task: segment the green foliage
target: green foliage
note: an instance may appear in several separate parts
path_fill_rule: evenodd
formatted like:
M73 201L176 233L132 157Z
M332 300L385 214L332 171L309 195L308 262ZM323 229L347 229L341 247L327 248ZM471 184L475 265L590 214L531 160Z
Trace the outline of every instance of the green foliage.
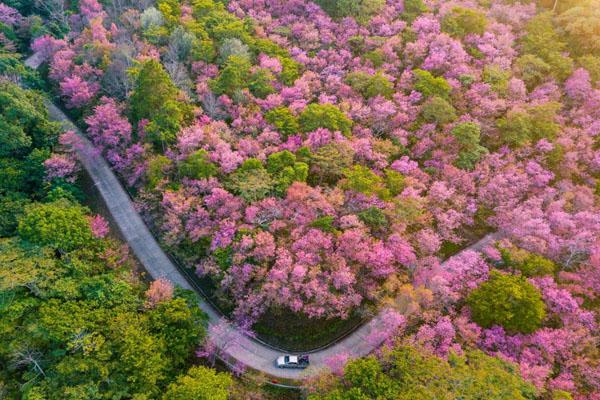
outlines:
M133 277L124 265L109 266L104 254L89 247L56 258L55 253L46 248L25 246L16 239L0 241L0 297L9 301L2 304L3 311L0 315L0 360L2 364L14 366L27 355L31 358L19 367L4 369L1 376L8 384L8 398L41 398L51 400L77 399L156 398L170 381L176 370L184 367L199 341L203 338L205 317L193 296L177 290L174 299L165 299L152 308L144 307L143 285ZM118 252L117 244L105 243L113 251Z
M218 95L225 94L232 97L238 92L245 88L247 88L250 77L251 62L245 57L233 55L228 58L224 65L224 67L220 72L218 77L210 82L211 89Z
M146 175L146 186L151 189L155 188L167 175L168 171L172 165L172 161L168 157L161 155L157 155L149 159L147 168L145 173Z
M382 210L376 207L370 207L365 210L361 211L358 215L359 219L367 226L373 231L379 231L388 226L388 222L385 215Z
M438 96L434 96L427 101L423 106L421 113L422 117L426 122L433 123L440 125L444 125L454 121L457 117L455 108L443 98Z
M560 81L566 79L571 73L573 66L573 61L564 54L567 49L567 43L563 41L561 36L554 27L553 19L551 13L547 12L536 16L529 21L526 28L527 34L523 35L522 40L522 48L524 56L520 57L517 61L517 66L529 88L532 88L543 81L547 76L551 76Z
M516 65L522 79L526 84L529 89L532 89L544 82L550 74L552 67L539 57L531 54L527 54L520 57L516 60Z
M231 267L233 263L233 249L230 245L224 248L220 247L216 249L212 252L212 256L217 264L223 271L227 271Z
M49 148L55 144L58 136L58 125L49 121L46 109L43 103L43 98L35 92L23 89L14 84L4 81L0 85L0 157L24 157L36 148Z
M318 128L326 128L332 131L338 131L347 136L351 135L352 120L347 117L339 108L331 104L318 104L314 103L309 105L308 105L300 115L299 120L300 127L303 132L310 132L315 130Z
M255 159L247 159L238 169L228 176L225 183L225 187L248 202L252 202L260 200L268 196L270 192L274 189L275 183L270 175L259 160Z
M595 85L600 79L600 56L586 55L581 57L577 60L579 65L584 68L589 72L591 81Z
M525 277L492 272L489 279L471 292L467 298L467 303L471 310L473 320L483 327L488 328L494 325L500 325L510 333L532 333L540 327L546 315L545 305L537 288L527 281Z
M281 106L272 109L266 112L264 116L267 122L268 122L276 128L278 132L282 134L283 138L286 139L290 135L296 134L300 130L300 126L297 117L286 107Z
M390 98L394 92L394 86L392 82L381 73L379 72L373 75L361 71L357 72L353 72L347 75L345 79L346 83L363 96L364 98L369 99L373 97L380 96L387 98Z
M171 80L168 74L158 61L152 59L144 62L135 74L136 76L134 90L129 99L130 110L133 118L136 122L143 119L152 120L154 116L168 101L172 101L178 95L178 90Z
M353 151L349 146L331 143L321 147L315 152L310 155L310 169L309 182L313 184L335 184L340 178L344 176L344 170L350 167L353 163Z
M167 146L176 143L176 135L184 123L192 118L192 106L173 100L167 100L154 114L152 119L144 128L146 134L145 139L154 144L155 148L164 152Z
M573 7L567 10L557 17L557 21L561 28L561 32L567 40L569 52L576 55L580 55L591 54L596 56L600 56L600 3L596 0L586 0L576 2Z
M200 366L195 366L190 369L186 375L178 377L176 382L170 384L163 396L163 400L227 400L229 397L229 390L233 384L233 380L229 374L223 373L217 373L215 370Z
M193 179L205 179L214 176L218 173L218 169L216 165L209 161L208 154L206 150L201 149L191 154L183 161L179 165L179 173L184 176Z
M450 133L454 136L460 147L459 153L455 165L459 168L471 171L482 156L488 153L488 150L484 147L480 145L480 136L481 130L478 124L472 122L460 123L452 129Z
M306 163L296 161L296 156L292 153L286 150L268 155L266 170L270 173L274 180L274 187L277 194L282 195L286 192L287 188L294 182L306 182L308 175L308 166Z
M502 94L506 94L507 92L509 79L511 78L511 74L510 70L505 70L497 66L489 65L484 67L482 78L484 82L489 84L497 93Z
M323 388L317 387L316 392L309 396L308 400L365 400L369 399L396 400L429 399L450 399L473 400L487 399L502 400L534 400L537 395L535 387L524 381L515 365L494 357L487 356L483 352L470 350L461 356L452 354L445 360L430 354L425 350L405 345L400 345L383 355L383 359L379 360L373 356L350 361L346 366L343 377L339 380L332 378L327 381L331 384Z
M560 107L560 103L550 102L536 106L531 106L522 111L509 111L505 117L498 120L497 125L501 133L501 143L509 145L513 147L520 147L530 143L534 143L543 138L547 139L551 141L555 138L560 128L556 121L556 117Z
M385 62L385 55L383 51L383 50L378 48L368 52L363 55L363 59L372 63L373 67L378 68L380 68Z
M415 81L414 86L415 90L419 91L426 98L437 96L448 100L448 98L452 89L450 85L444 77L435 77L428 71L417 69L413 71Z
M481 35L485 32L488 22L484 14L479 11L467 8L459 7L454 7L452 11L445 16L442 21L442 30L454 37L463 38L469 34Z
M560 390L553 390L551 396L551 400L573 400L573 398L570 393Z
M263 99L269 95L275 92L273 85L275 78L269 70L261 68L259 68L249 76L248 87L250 91L255 97Z
M405 177L400 173L394 170L390 169L385 169L385 185L390 192L391 196L396 196L402 192L406 186L405 181Z
M372 17L382 10L385 5L385 0L316 0L315 2L326 12L333 18L353 17L358 22L365 25Z
M514 247L504 248L500 248L503 262L506 267L519 271L526 277L534 277L552 275L556 272L558 268L556 264L551 260L539 255L531 253L525 250Z
M25 207L29 202L28 198L23 194L16 192L4 196L0 196L0 237L7 237L12 235L15 233L18 226L18 220L24 212Z
M143 63L139 69L134 72L136 78L133 92L129 99L129 103L131 114L136 123L144 119L149 121L145 128L146 138L158 148L164 150L165 146L174 142L177 134L183 123L192 119L192 107L176 100L179 91L173 83L161 64L155 60L148 60Z
M25 66L16 53L0 52L0 75L17 78L29 88L35 88L35 89L43 87L43 83L36 71L25 67Z
M401 16L401 18L409 23L411 23L420 15L429 11L423 0L404 0L404 10Z
M292 86L297 79L299 78L301 65L297 62L288 56L284 57L282 56L278 56L282 66L282 71L280 74L280 78L283 83L288 86Z
M327 215L318 218L311 222L309 225L311 227L322 230L322 231L331 233L335 232L335 227L333 226L334 218L335 217Z
M68 251L91 245L93 239L85 208L63 199L52 203L40 204L33 204L26 207L23 217L19 220L18 229L19 235L25 240L38 245L48 245L61 250Z
M343 171L345 179L341 183L341 187L346 190L351 190L362 193L368 196L375 195L383 199L390 199L390 191L385 185L383 178L375 174L372 170L365 166L359 165L354 165L353 167L347 168Z

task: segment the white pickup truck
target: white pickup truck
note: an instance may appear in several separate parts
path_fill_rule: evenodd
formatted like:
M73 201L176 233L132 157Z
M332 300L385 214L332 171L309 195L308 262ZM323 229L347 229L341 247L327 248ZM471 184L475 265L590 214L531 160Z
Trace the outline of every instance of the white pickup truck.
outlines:
M282 355L276 359L276 364L278 368L288 368L303 369L309 366L309 355Z

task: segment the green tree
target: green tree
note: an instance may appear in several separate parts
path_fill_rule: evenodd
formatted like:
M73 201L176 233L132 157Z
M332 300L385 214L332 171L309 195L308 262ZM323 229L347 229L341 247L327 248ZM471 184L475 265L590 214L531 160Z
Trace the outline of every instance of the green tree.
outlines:
M368 196L372 195L376 195L383 199L389 199L390 195L389 189L385 186L383 178L377 175L369 168L361 165L354 165L353 167L347 168L343 171L345 179L340 182L341 187L347 190L351 190L362 193Z
M177 87L173 84L168 74L161 65L159 61L152 59L144 62L136 73L134 89L132 94L129 99L129 103L132 116L135 122L146 119L151 121L159 110L166 104L176 98L178 91Z
M173 162L168 157L161 155L156 155L149 159L147 168L145 173L146 181L146 186L150 189L154 188L164 179L168 176L168 172L172 166Z
M515 365L487 355L479 351L468 350L461 356L450 354L447 360L431 355L427 350L406 345L399 345L378 359L373 356L350 361L345 368L342 378L329 377L323 387L317 386L313 393L309 395L308 400L362 400L375 399L388 400L445 399L478 400L483 399L506 400L533 400L538 396L534 386L524 381Z
M453 121L457 118L455 109L452 105L442 98L438 96L433 96L423 105L421 113L422 116L425 121L431 123L435 123L439 125L444 125Z
M359 219L367 226L373 231L380 231L386 227L387 227L388 223L387 219L384 213L380 208L374 207L370 207L365 210L361 211L358 215Z
M387 98L390 98L394 92L394 86L392 82L381 73L379 72L372 75L361 71L353 72L347 75L345 79L346 83L363 96L364 98L369 99L373 97L380 96Z
M277 194L282 195L286 192L287 188L294 182L306 182L308 175L308 166L306 163L296 161L296 156L292 153L286 150L268 155L266 170L270 173L274 180L274 187Z
M132 116L135 122L145 119L150 122L145 126L146 140L154 144L157 149L165 151L167 145L174 143L177 133L185 122L189 122L193 115L191 106L176 100L179 92L167 73L159 62L155 60L149 60L144 62L136 73L136 79L133 92L129 99L129 103Z
M501 133L501 143L510 145L512 147L520 147L527 144L534 143L543 138L547 139L551 141L556 137L560 128L556 121L557 114L561 106L560 103L550 102L535 106L531 106L522 111L509 111L506 116L497 121L497 125Z
M53 249L27 245L16 239L2 239L0 243L0 295L3 311L0 315L0 363L13 366L16 361L23 363L20 367L5 369L0 373L0 379L8 383L8 398L41 398L51 400L157 398L173 380L177 370L185 366L204 335L204 315L199 308L195 296L183 291L176 290L174 297L162 299L154 308L144 307L144 284L131 275L130 263L109 264L105 249L118 253L119 244L107 241L102 248L84 247L58 257Z
M472 122L460 123L452 129L450 133L454 136L460 147L459 153L455 165L459 168L469 170L473 169L475 165L483 155L487 154L488 150L484 147L480 145L480 138L481 130L478 124Z
M268 196L274 188L275 183L270 175L259 160L255 159L247 159L238 169L228 176L225 182L225 187L241 197L248 202L252 202L260 200Z
M385 169L385 186L390 192L391 196L396 196L402 192L406 186L405 179L404 175L394 170L390 169Z
M322 7L324 11L334 18L341 18L349 16L355 18L358 23L365 24L385 6L385 0L318 0L315 2Z
M527 277L533 277L549 275L553 275L559 267L551 260L540 255L531 253L523 249L520 249L516 247L502 247L500 250L502 256L502 260L505 266L509 268L520 272Z
M349 146L342 144L335 144L331 143L321 147L315 152L310 155L310 159L309 182L313 184L335 184L338 180L344 176L344 170L352 165L354 153Z
M540 327L546 315L545 306L540 293L537 288L527 281L525 277L492 272L489 279L471 292L467 298L467 303L471 310L473 320L483 327L488 328L494 325L499 325L505 328L509 333L532 333Z
M191 179L205 179L214 176L218 173L218 169L216 165L209 161L208 154L206 150L201 149L191 154L183 161L178 166L180 174Z
M413 71L415 81L414 86L415 90L419 91L426 98L437 96L447 100L452 89L450 85L444 77L435 77L428 71L417 69Z
M445 15L442 21L442 30L454 37L463 38L467 35L470 34L482 35L487 28L488 22L485 16L482 12L468 8L460 7L454 7L451 12Z
M580 2L557 17L557 21L565 35L569 45L569 51L577 55L591 54L596 56L600 56L600 1L596 0L585 0Z
M229 57L225 63L223 68L216 79L210 81L210 88L218 95L226 94L231 98L244 88L247 88L250 80L251 74L250 75L251 64L248 58L234 55Z
M3 80L0 84L0 157L23 157L30 153L33 149L40 148L48 149L56 143L59 131L59 125L49 121L46 108L43 103L43 98L38 94L30 90L25 90L14 84Z
M519 72L521 77L529 89L533 89L542 83L550 76L552 67L541 58L531 54L527 54L518 58L516 62L516 67Z
M19 220L18 229L19 235L24 239L30 242L40 245L49 245L55 248L68 251L90 245L93 239L90 226L87 217L85 209L79 205L73 204L67 200L63 199L52 203L40 204L33 204L26 207L23 217Z
M339 108L331 104L318 104L314 103L309 105L308 105L300 115L299 120L300 127L303 132L310 132L315 130L318 128L325 128L334 131L338 131L347 136L351 135L352 120L347 117Z
M165 400L226 400L229 398L229 390L233 384L233 380L229 374L219 373L211 369L200 366L195 366L190 369L186 375L178 377L176 382L170 384L162 398Z
M409 23L411 23L420 15L427 12L428 9L423 0L404 0L404 10L401 16L401 18Z
M286 107L281 106L272 109L265 113L265 119L276 128L278 132L282 134L283 138L286 139L290 135L297 134L300 130L300 126L297 117Z
M332 216L327 215L318 218L312 221L309 225L311 227L322 230L322 231L331 233L335 232L335 228L333 224L334 222L334 217Z
M18 220L25 210L25 206L29 203L29 199L22 193L14 192L4 196L0 196L0 237L6 237L11 236L15 233L18 226Z
M571 73L573 66L573 62L569 57L564 55L567 49L567 43L563 40L563 36L555 29L552 13L546 12L537 15L529 21L526 27L526 34L522 36L522 51L524 56L518 59L518 66L525 80L530 88L539 83L539 78L545 78L538 75L544 70L547 70L547 76L551 76L560 81L566 79Z
M275 82L275 77L268 69L259 68L249 76L248 87L251 93L256 97L263 99L269 95L275 92L275 88L273 86L273 82Z

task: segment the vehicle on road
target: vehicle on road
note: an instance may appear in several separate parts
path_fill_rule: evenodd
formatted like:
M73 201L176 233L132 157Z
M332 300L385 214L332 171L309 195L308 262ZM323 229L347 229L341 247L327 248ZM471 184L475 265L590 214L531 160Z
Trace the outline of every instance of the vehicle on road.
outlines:
M309 366L309 355L282 355L276 359L276 364L278 368L288 368L303 369Z

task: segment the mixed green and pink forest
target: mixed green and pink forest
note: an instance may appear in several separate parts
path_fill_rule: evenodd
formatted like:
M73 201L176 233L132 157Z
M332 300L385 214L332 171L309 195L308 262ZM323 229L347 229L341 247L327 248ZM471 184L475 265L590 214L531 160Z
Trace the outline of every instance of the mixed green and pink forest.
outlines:
M481 399L600 400L600 2L596 0L157 0L99 0L59 1L4 0L0 5L0 262L0 390L16 399L268 399L293 397L256 388L200 359L212 350L193 296L160 279L149 286L133 272L122 243L109 235L107 221L81 205L81 168L71 147L78 139L49 121L39 93L43 90L64 108L122 180L147 224L153 229L163 248L194 274L214 304L243 331L302 348L303 333L281 330L297 321L321 335L314 343L336 340L339 327L360 323L386 308L385 343L369 357L353 360L342 353L298 395L314 399ZM36 53L44 61L39 73L23 67L21 55ZM485 237L492 238L483 248L471 247Z

